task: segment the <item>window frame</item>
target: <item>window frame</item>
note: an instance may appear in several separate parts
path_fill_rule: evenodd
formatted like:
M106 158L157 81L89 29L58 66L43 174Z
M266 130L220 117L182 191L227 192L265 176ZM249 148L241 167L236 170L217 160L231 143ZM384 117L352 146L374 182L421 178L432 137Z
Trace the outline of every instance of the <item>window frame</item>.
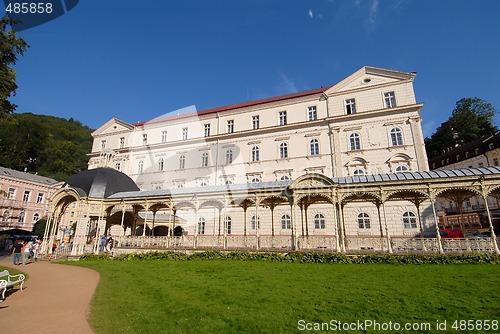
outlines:
M253 145L251 149L251 162L256 162L260 161L260 147L257 145Z
M349 136L349 151L357 151L361 150L361 135L357 132L352 132Z
M395 92L393 91L389 92L387 92L383 93L384 101L384 105L386 109L390 108L394 108L398 105L396 103Z
M316 229L326 229L326 219L324 215L320 213L318 213L313 217L314 227Z
M320 140L316 138L312 138L309 142L309 155L312 156L316 156L320 155L319 141Z
M362 212L357 215L358 229L362 229L366 230L367 229L371 229L371 221L370 216L369 214L365 212Z
M406 229L416 229L418 228L418 224L417 217L415 213L411 211L406 211L402 214L402 218L403 228Z
M317 107L315 106L309 106L308 108L307 106L308 116L308 121L313 121L317 120Z
M355 98L349 98L351 99L346 99L344 100L345 114L348 115L352 115L356 114L356 103Z
M288 143L286 142L281 142L279 145L279 159L288 159L289 154L288 153Z
M291 219L290 215L286 214L283 214L280 219L281 227L282 230L290 230L291 228Z
M234 119L230 120L227 120L226 122L226 126L227 124L226 129L228 134L233 133L234 133Z
M259 115L256 115L252 116L252 129L255 130L259 129L260 127L260 119Z
M179 168L180 170L184 170L185 169L186 157L185 155L180 155L179 158Z
M403 134L403 132L401 128L399 127L393 127L390 131L391 146L400 146L404 145Z
M285 110L283 111L279 111L278 114L278 124L279 126L283 126L288 124L287 121L287 111Z

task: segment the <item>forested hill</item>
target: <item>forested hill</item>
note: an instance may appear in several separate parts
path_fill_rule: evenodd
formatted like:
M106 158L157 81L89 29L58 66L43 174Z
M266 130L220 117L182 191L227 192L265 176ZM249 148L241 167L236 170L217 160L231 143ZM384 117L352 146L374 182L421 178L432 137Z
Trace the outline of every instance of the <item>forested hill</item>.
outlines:
M93 139L91 135L92 129L71 118L68 120L51 116L23 113L25 114L12 114L7 117L0 118L0 166L16 170L34 173L53 178L60 181L64 181L70 176L82 170L86 170L88 159L86 154L90 153Z

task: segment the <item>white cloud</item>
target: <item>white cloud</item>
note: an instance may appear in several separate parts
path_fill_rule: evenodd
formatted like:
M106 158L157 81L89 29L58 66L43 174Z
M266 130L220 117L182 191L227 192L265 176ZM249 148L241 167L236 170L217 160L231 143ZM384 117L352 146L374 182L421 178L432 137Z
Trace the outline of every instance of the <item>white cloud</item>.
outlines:
M373 29L376 23L377 16L378 14L379 4L379 0L372 0L372 2L370 8L369 16L368 21L368 27L371 31Z
M313 18L314 16L312 10L313 9L309 9L308 14L310 18Z
M296 85L294 81L290 80L285 74L281 73L279 73L280 77L281 77L281 81L278 87L278 90L280 94L289 94L299 92L299 90Z

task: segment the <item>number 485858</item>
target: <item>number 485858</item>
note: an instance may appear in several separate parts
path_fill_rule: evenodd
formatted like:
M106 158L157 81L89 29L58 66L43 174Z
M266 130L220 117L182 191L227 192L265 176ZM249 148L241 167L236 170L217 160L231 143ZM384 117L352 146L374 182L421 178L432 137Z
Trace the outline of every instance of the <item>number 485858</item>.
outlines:
M12 14L11 13L17 14L21 13L24 14L44 14L42 13L52 14L53 8L51 1L46 3L9 3L6 8L6 13Z

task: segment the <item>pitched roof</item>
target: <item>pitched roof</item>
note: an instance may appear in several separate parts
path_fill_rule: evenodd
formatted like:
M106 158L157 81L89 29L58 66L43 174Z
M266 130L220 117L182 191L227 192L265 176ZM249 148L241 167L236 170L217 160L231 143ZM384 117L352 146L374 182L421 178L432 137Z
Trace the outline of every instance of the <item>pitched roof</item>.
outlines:
M35 174L28 173L10 169L4 167L0 167L0 177L5 177L22 180L35 183L46 185L54 185L61 182L54 179L47 177Z

